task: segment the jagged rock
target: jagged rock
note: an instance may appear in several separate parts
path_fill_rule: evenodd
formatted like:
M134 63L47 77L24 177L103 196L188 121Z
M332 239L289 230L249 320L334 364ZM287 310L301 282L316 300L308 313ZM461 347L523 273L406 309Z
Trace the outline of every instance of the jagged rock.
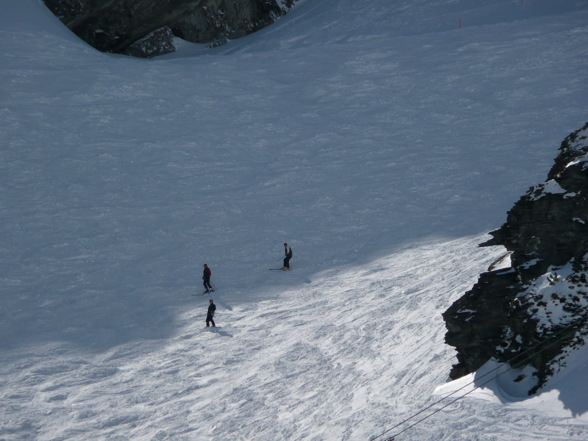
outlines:
M135 42L126 49L125 53L132 56L144 58L148 58L173 52L175 51L174 41L173 43L174 35L169 27L165 27L155 31L143 38Z
M449 377L456 378L475 371L492 358L515 367L530 365L534 367L535 385L528 392L535 393L565 361L565 354L570 348L582 344L588 322L588 202L588 122L583 128L569 135L564 141L546 182L533 187L509 210L506 223L492 234L492 239L480 246L504 246L511 254L511 268L492 271L482 274L475 286L449 308L443 315L447 327L446 342L456 348L458 363L453 366Z
M116 0L44 0L46 5L80 38L99 50L106 52L124 53L129 46L153 32L170 24L192 9L201 6L207 0Z
M243 36L267 26L286 13L296 0L253 0L241 0L237 2L225 0L60 0L44 0L45 4L79 37L97 49L105 52L141 54L137 49L136 42L150 36L153 44L153 33L168 28L177 36L189 41L199 43L213 43ZM148 50L147 55L152 56Z
M275 0L264 0L235 2L231 0L217 0L208 5L191 11L183 16L173 23L172 27L175 35L185 40L198 43L216 43L245 36L257 31L274 22L288 10L293 4L295 0L289 0L281 6L277 4Z

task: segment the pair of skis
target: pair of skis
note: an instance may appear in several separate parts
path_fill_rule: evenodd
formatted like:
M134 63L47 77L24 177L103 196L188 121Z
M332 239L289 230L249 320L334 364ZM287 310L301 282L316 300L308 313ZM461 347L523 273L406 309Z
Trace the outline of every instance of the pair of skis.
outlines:
M215 290L211 290L209 291L205 291L201 293L192 294L192 296L202 295L203 297L205 294L209 294L215 292Z

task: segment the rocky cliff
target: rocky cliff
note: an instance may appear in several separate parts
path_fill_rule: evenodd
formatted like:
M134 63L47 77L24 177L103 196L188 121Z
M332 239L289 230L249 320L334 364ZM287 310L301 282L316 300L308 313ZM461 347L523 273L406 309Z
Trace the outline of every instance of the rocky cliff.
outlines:
M475 371L492 358L516 368L530 365L531 385L527 393L534 394L565 362L566 354L583 343L588 330L588 123L564 139L554 165L545 182L531 188L508 213L506 223L492 234L492 239L480 246L504 246L510 255L511 267L483 273L473 288L451 306L443 315L447 327L446 342L457 349L457 361L449 375L453 379Z
M241 0L237 2L230 0L43 0L48 8L79 37L94 47L102 51L148 57L169 52L174 50L172 40L174 35L192 42L201 43L219 44L229 39L238 38L258 30L272 23L290 9L296 0Z

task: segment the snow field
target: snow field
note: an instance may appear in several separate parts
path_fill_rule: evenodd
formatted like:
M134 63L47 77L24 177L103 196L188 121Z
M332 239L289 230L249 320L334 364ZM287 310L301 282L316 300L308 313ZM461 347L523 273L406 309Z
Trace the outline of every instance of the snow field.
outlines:
M194 308L180 315L177 334L165 340L139 341L124 344L99 354L81 354L69 345L54 345L44 358L35 354L37 348L30 348L30 353L15 351L14 361L29 357L37 360L29 368L3 367L2 378L25 387L18 396L11 397L14 402L32 399L43 404L33 412L45 414L39 439L84 439L87 433L98 431L100 439L116 439L125 433L133 439L277 439L367 439L380 424L396 415L403 417L424 393L431 394L430 366L451 362L452 350L442 344L444 328L440 314L496 255L474 247L483 237L446 242L434 239L414 248L407 248L393 256L355 267L328 272L300 288L292 288L279 295L279 301L267 300L250 304L235 305L220 292L215 294L219 308L216 318L218 329L204 328L205 306L208 297L193 297ZM456 265L456 256L469 255L471 264L465 267Z
M4 0L0 24L0 235L0 440L187 440L192 441L369 440L422 409L457 384L444 385L455 354L443 344L444 326L440 315L504 250L476 248L526 189L544 179L562 139L585 122L588 36L586 3L536 0L354 2L345 0L303 1L283 19L260 33L211 51L185 44L172 56L146 61L97 53L76 39L34 0ZM528 400L496 382L424 421L397 439L432 440L588 440L585 400L585 351L580 351L541 395ZM203 329L208 297L191 297L201 290L200 273L204 262L212 266L219 329ZM294 248L291 273L267 271L281 265L282 242Z

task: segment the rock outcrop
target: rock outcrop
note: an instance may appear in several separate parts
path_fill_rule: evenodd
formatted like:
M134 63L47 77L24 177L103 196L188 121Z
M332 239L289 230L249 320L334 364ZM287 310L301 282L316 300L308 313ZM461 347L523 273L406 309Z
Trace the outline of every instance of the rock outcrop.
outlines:
M236 2L229 0L43 0L48 8L70 29L83 40L101 51L147 57L173 51L173 45L170 45L170 31L176 36L195 43L219 44L229 39L238 38L258 30L272 23L290 9L296 0L242 0ZM141 52L141 48L146 48L147 52Z
M143 58L150 58L155 56L173 52L175 51L174 39L174 35L171 29L166 26L155 31L135 42L126 48L125 53L132 56Z
M576 346L584 344L583 339L588 333L588 124L569 135L561 145L559 154L545 182L531 188L508 213L506 223L499 229L491 233L493 238L480 246L504 246L510 254L511 267L490 271L481 275L473 288L451 306L443 315L447 327L446 342L456 348L458 363L453 366L449 377L457 378L477 370L490 359L509 364L513 367L532 366L533 385L527 392L533 395L565 362L566 354Z

